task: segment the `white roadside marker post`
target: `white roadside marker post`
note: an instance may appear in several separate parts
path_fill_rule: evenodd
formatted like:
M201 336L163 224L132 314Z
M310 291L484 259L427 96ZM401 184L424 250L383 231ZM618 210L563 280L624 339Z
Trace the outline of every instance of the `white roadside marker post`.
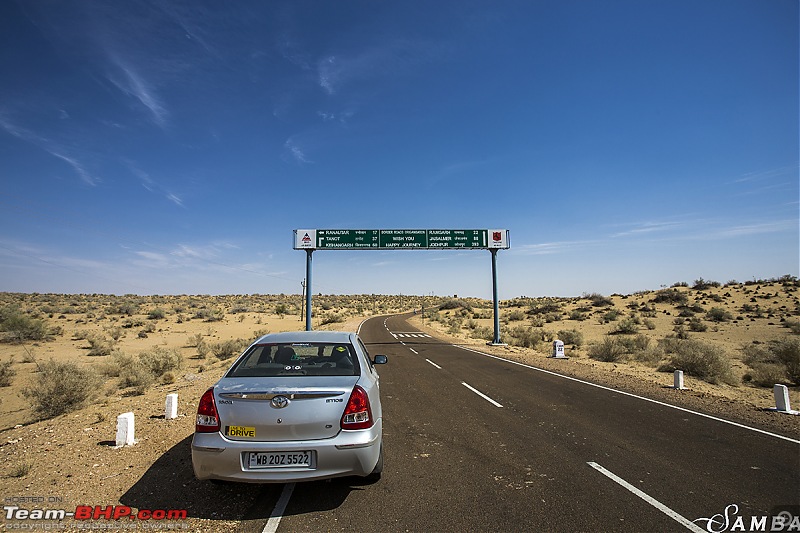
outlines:
M563 359L569 359L565 354L564 346L564 342L560 340L553 340L553 353L552 358Z
M178 400L178 394L176 393L166 395L165 410L165 419L168 420L177 418Z
M129 412L119 415L117 418L116 447L119 448L128 445L132 445L136 443L135 438L135 433L134 412Z
M800 411L791 411L788 387L784 385L776 384L774 387L774 394L776 405L775 411L783 413L796 415L800 414Z
M685 390L684 381L684 374L682 370L674 370L674 388L678 390Z

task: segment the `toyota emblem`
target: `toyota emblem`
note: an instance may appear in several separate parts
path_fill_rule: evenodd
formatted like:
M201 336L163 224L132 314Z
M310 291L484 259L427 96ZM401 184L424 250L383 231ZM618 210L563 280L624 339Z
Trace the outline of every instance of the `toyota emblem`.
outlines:
M287 397L280 395L281 396L276 396L271 400L271 404L274 408L281 409L285 407L289 404L289 400Z

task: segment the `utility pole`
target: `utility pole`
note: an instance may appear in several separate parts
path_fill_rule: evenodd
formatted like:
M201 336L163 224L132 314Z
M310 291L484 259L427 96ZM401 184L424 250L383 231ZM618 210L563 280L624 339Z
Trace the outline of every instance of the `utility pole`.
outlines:
M300 320L303 321L305 316L305 298L306 282L304 278L301 283L302 291L301 312Z

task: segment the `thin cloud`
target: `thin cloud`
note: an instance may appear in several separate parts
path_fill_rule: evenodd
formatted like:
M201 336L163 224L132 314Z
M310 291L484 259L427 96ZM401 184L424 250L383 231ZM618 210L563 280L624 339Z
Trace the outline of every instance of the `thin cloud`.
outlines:
M314 162L308 158L302 148L298 144L295 138L291 136L284 144L284 149L298 162L304 164L309 164Z
M621 237L629 237L653 234L656 233L662 233L675 230L679 230L683 228L687 225L685 222L678 222L671 221L667 222L645 222L636 225L630 229L612 235L612 237L618 238Z
M87 185L96 186L101 180L89 172L83 163L71 154L58 143L15 124L6 117L0 114L0 127L12 136L36 146L53 156L67 163L75 172Z
M316 66L317 84L329 95L336 95L341 88L354 82L382 76L397 76L407 71L415 65L430 61L441 55L441 47L431 43L424 43L405 41L395 41L368 48L356 54L330 54L318 60Z
M122 77L112 74L107 74L107 79L122 92L126 95L139 101L148 111L153 120L159 127L165 128L169 114L167 110L158 97L156 92L151 83L142 77L132 65L125 62L119 57L115 55L111 55L110 60L117 68Z
M728 228L724 228L712 233L711 236L722 238L726 238L787 232L791 231L798 232L798 220L792 220L788 219L786 220L736 226Z
M175 193L166 191L147 173L130 160L126 160L125 163L131 173L135 175L139 180L142 186L149 192L162 195L166 199L180 207L185 208L185 205L182 197Z

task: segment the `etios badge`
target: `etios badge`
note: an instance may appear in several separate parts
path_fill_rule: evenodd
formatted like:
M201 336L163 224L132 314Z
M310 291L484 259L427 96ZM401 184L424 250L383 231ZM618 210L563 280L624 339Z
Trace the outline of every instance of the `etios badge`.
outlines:
M271 404L274 408L281 409L286 407L289 403L289 399L284 396L276 396L271 400Z

